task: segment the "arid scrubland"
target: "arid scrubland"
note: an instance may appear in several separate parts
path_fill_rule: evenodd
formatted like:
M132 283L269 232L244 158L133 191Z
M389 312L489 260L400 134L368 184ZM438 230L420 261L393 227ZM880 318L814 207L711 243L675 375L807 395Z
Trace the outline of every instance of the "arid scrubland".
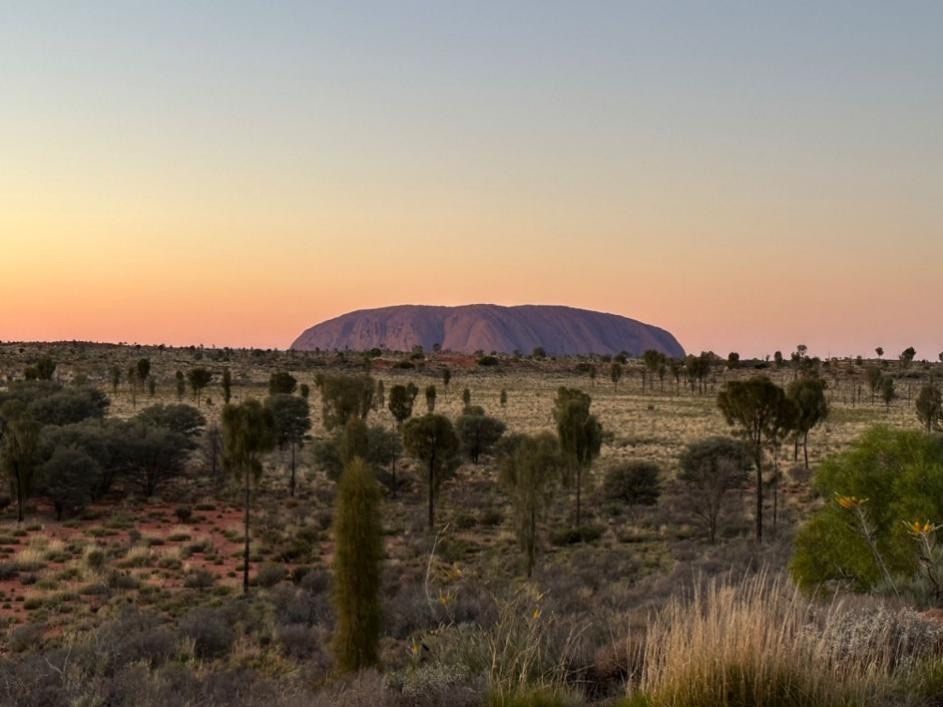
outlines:
M943 698L943 626L938 615L936 524L942 521L943 468L936 431L940 412L923 391L942 366L911 361L708 361L699 378L638 359L461 356L447 353L373 355L109 346L0 344L0 400L6 400L4 440L37 437L32 460L6 447L4 472L11 481L16 458L36 467L30 483L13 483L0 524L0 612L4 625L0 667L0 703L27 705L677 705L931 705ZM782 425L762 444L764 536L754 540L755 472L741 464L717 497L716 542L709 542L704 506L715 487L693 483L699 469L681 469L686 449L713 436L742 438L717 405L722 389L764 375L786 392L798 380L824 381L828 413L808 434L809 470L791 427ZM224 414L224 371L231 378L231 411L257 399L259 420L285 395L308 400L311 418L295 444L278 418L252 449ZM601 427L597 453L588 453L579 524L574 519L574 463L556 443L564 408L578 416L589 411ZM383 533L376 606L356 578L371 576L359 533ZM351 463L374 485L337 491ZM882 460L867 481L853 477L864 457L871 449ZM360 527L351 508L375 508L376 528ZM367 374L373 379L353 397L337 390ZM389 407L394 394L412 405L399 421ZM560 389L580 389L592 398L587 409L575 395L562 401ZM450 429L429 442L434 417ZM246 508L249 514L249 564L244 564ZM930 406L931 422L917 415L918 399ZM496 445L487 445L488 429L504 431ZM533 550L533 577L526 578L528 546ZM427 452L452 447L445 460ZM25 518L17 522L19 486ZM289 486L294 452L297 486ZM527 466L541 449L546 461Z

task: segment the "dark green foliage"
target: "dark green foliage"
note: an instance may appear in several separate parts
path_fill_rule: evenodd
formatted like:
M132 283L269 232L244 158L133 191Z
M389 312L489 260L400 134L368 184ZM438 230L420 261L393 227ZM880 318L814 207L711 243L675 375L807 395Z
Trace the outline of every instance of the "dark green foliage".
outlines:
M556 531L551 534L551 543L558 546L593 542L599 539L602 535L604 528L598 525L583 525L571 528Z
M915 348L911 346L906 349L900 353L899 358L900 363L902 368L909 368L915 358L916 352Z
M718 406L729 424L738 428L749 444L756 470L756 509L755 520L757 541L762 540L763 530L763 475L764 445L776 435L783 419L785 392L765 376L756 376L744 381L733 381L726 383L718 396Z
M450 369L446 367L442 369L442 377L443 385L447 391L449 387L452 376Z
M232 375L229 368L224 368L222 375L222 381L221 383L223 391L223 396L224 404L229 404L231 400L232 388Z
M369 429L366 423L358 418L352 418L346 424L340 436L339 445L339 458L343 468L347 467L355 458L366 459L369 453Z
M893 575L910 574L916 569L917 555L914 541L904 523L943 518L943 441L915 430L895 430L885 427L877 427L868 431L846 451L825 460L813 476L813 488L827 503L799 530L790 572L800 585L812 589L825 582L840 582L860 591L867 591L883 579L881 568L855 520L855 511L841 507L835 500L838 496L866 499L861 507L871 526L877 551Z
M703 351L701 354L697 356L690 354L685 357L684 364L684 370L689 382L692 393L697 389L703 394L705 387L705 381L710 374L712 355Z
M57 367L56 361L46 355L38 360L34 367L35 369L37 379L47 381L51 380Z
M727 437L715 436L690 444L681 455L678 479L686 491L684 503L691 513L704 524L710 543L715 542L719 522L723 513L730 507L736 507L730 492L746 485L752 461L749 451L741 441Z
M403 454L403 444L399 433L378 425L366 426L362 420L356 419L348 422L343 431L330 439L317 441L314 445L314 462L327 473L328 478L337 481L343 471L345 460L349 460L356 456L363 458L377 477L393 491L396 478L384 470Z
M430 531L434 526L434 507L439 488L446 478L450 477L460 464L458 454L460 447L460 441L449 418L440 415L426 415L419 418L413 418L403 428L403 438L404 446L411 456L426 465L426 480L428 498L427 519Z
M285 395L290 395L294 393L297 387L297 380L290 373L283 371L276 371L271 374L269 384L269 394L273 396L282 394Z
M308 384L301 384L299 387L299 395L306 400L308 400L310 395L310 388Z
M250 398L237 405L231 404L223 407L222 418L223 455L225 464L244 485L244 546L243 591L248 594L249 588L250 536L250 511L252 482L260 479L263 469L260 456L274 448L277 442L277 431L271 411L256 400Z
M337 623L333 641L335 659L338 670L350 673L379 663L379 642L381 627L380 593L383 550L379 489L374 477L364 461L356 457L342 473L338 489L337 508L333 523L333 531L335 542L334 567L334 599L337 616Z
M418 394L418 387L411 383L405 385L397 384L392 387L389 392L389 409L391 413L396 420L398 427L402 427L403 423L413 415L413 407L415 399Z
M469 388L463 389L462 397L463 405L467 408L471 403L471 393Z
M796 436L796 451L801 440L804 452L805 467L809 469L808 454L808 440L809 432L828 417L829 408L825 392L828 384L822 379L812 376L804 376L789 384L787 388L787 398L795 404L795 413L792 428Z
M122 456L123 444L127 422L116 420L99 421L95 420L88 420L80 423L63 426L46 426L41 431L38 457L44 462L49 460L57 449L71 448L81 451L94 461L90 490L91 500L100 499L111 487L114 480L126 470L126 463Z
M136 415L135 419L150 425L161 427L191 439L200 435L206 424L206 419L199 410L189 405L183 404L171 404L167 405L155 405L144 409Z
M881 388L881 384L883 380L883 374L879 366L872 364L870 364L864 368L865 373L865 377L871 393L871 401L873 404L875 395Z
M265 405L270 411L275 423L278 448L290 450L290 475L289 488L291 497L295 495L296 479L296 452L304 443L305 437L311 428L310 409L308 402L305 398L292 395L288 393L279 393L270 396L265 400Z
M92 488L100 475L99 464L85 452L74 447L56 448L50 459L40 467L40 474L43 490L53 503L57 520L61 520L64 514L73 514L81 512L91 499Z
M506 389L502 389L499 398L499 402L502 408L506 408L508 401L508 394Z
M136 372L137 380L142 383L148 379L150 374L151 366L149 359L143 358L138 360L136 367Z
M661 494L660 470L657 464L644 461L633 461L609 468L606 472L603 484L603 493L608 500L620 502L630 506L639 505L651 506L656 504Z
M178 370L175 374L175 382L176 396L179 402L182 400L186 391L186 381L183 372Z
M647 373L650 387L653 383L653 379L661 366L665 364L666 358L664 354L659 351L650 349L645 351L642 357L644 365L643 374ZM645 386L645 377L643 376L643 390Z
M39 423L29 415L25 406L19 401L9 401L0 408L0 429L2 436L0 443L0 468L7 478L17 503L17 520L23 522L25 501L31 496L36 471L40 429Z
M477 362L479 366L486 367L491 367L498 366L500 362L496 356L490 355L485 355L480 357Z
M477 465L482 454L489 454L506 430L506 425L498 419L484 415L482 408L468 407L456 421L455 428L461 442L463 454Z
M28 405L29 414L38 422L43 425L64 425L74 423L89 418L102 418L106 413L110 404L107 396L98 389L86 386L65 388L53 394L36 399Z
M344 427L353 416L365 420L372 408L373 398L376 387L374 379L367 375L331 375L319 377L322 401L322 419L324 427L329 431Z
M591 397L579 389L560 387L554 402L553 416L556 423L558 437L562 454L567 462L566 482L576 487L576 526L581 524L581 496L585 473L589 471L593 462L600 452L602 441L602 427L594 415L590 413Z
M897 398L894 378L888 376L882 377L880 391L882 400L885 404L886 409L889 409L891 402Z
M0 407L9 402L16 402L34 419L41 425L64 425L74 423L89 418L103 418L110 404L106 395L99 390L86 385L64 388L57 383L38 380L12 383L6 391L0 392Z
M427 412L431 414L435 412L437 393L435 385L428 385L425 390L425 395L427 408Z
M916 401L916 412L919 419L925 427L928 435L934 427L939 427L941 419L943 419L943 398L939 387L930 382L922 387Z
M610 378L614 386L617 387L624 374L624 369L622 364L617 361L610 364Z
M212 372L205 368L198 367L190 370L187 374L187 379L194 397L199 405L202 391L209 385L212 379Z
M532 574L538 547L538 521L543 518L561 478L564 465L557 440L551 433L543 433L537 436L515 435L503 443L499 480L501 487L509 497L514 508L516 534L526 559L526 573L529 578Z
M182 473L190 453L195 446L193 440L168 428L153 424L143 419L135 418L122 426L122 435L112 441L112 451L123 472L139 485L143 494L148 497L154 494L160 485Z

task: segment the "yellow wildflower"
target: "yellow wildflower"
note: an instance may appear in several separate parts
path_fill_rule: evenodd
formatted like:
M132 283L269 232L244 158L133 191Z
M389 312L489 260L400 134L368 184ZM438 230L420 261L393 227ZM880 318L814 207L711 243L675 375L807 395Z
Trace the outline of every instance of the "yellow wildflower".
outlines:
M836 501L841 508L848 510L854 509L866 503L869 500L865 498L864 499L853 496L836 496Z
M924 522L916 521L908 523L905 520L905 525L910 533L915 536L927 536L936 531L939 527L928 520Z

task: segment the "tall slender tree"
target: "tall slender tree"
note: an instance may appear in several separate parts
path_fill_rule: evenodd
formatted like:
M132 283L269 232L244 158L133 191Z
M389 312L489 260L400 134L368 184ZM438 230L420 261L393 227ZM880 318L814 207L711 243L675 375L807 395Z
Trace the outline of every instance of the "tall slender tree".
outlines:
M228 404L231 402L232 392L232 376L231 371L228 367L223 369L221 382L223 393L224 404Z
M805 469L809 469L808 444L808 439L810 431L825 420L829 414L829 407L826 395L827 384L825 380L814 376L804 376L790 383L787 389L787 397L796 405L795 429L794 460L798 461L798 450L801 442L803 449Z
M18 522L23 522L25 502L31 494L37 465L37 452L39 441L40 425L29 413L26 406L18 401L9 401L0 412L0 427L3 433L0 448L0 464L7 477L16 500Z
M545 432L535 436L517 435L508 439L500 466L499 482L502 488L509 497L515 512L515 528L518 541L525 556L527 577L531 577L534 569L539 542L538 533L538 522L544 515L552 500L554 492L559 484L565 464L560 452L558 441L552 434Z
M333 523L335 550L333 562L335 579L334 598L337 614L337 624L333 642L336 663L341 672L350 672L376 665L379 661L379 640L382 621L380 597L383 551L382 528L380 517L380 495L377 483L367 464L359 457L355 457L346 467L340 478L338 490L337 507Z
M275 422L271 412L257 400L250 398L237 405L231 404L224 407L222 413L223 453L225 466L243 483L244 493L244 535L243 592L247 594L249 590L250 544L250 522L251 500L253 484L257 487L263 473L262 456L274 448L277 441Z
M622 363L617 362L613 362L610 367L610 378L613 384L616 389L623 376L624 371Z
M935 426L939 426L941 419L943 419L943 396L939 387L932 383L928 383L921 388L916 401L916 408L917 416L925 427L928 435L929 435Z
M290 453L290 469L289 488L290 496L294 498L296 486L296 452L304 443L306 435L311 430L310 408L307 400L299 396L283 393L268 396L264 404L271 413L275 424L277 439L277 444L280 449L288 449Z
M756 471L756 510L755 517L757 541L761 541L763 536L763 514L764 492L763 466L766 442L770 433L770 427L775 424L782 408L782 401L785 396L784 391L765 376L755 376L745 381L731 381L726 383L718 395L718 405L729 425L739 427L742 435L748 442Z
M581 496L584 477L590 470L593 462L600 452L602 440L602 428L595 415L590 413L591 397L579 389L560 387L554 405L553 416L556 423L559 442L563 456L567 463L567 474L565 480L574 485L576 493L575 520L577 526L581 525Z
M428 415L422 417L410 419L403 428L403 442L408 453L426 466L427 505L427 522L430 530L434 527L435 503L441 485L453 473L460 463L459 457L460 441L448 417L436 414Z

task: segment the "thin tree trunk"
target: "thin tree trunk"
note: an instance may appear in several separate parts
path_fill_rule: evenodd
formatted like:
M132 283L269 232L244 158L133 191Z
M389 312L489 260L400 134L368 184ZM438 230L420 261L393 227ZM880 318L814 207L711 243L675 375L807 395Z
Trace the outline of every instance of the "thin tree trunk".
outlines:
M428 529L432 530L434 526L434 460L430 460L428 479Z
M531 579L533 571L536 548L536 512L534 507L532 506L530 516L530 533L527 562L527 577Z
M17 508L17 522L22 523L24 519L24 501L23 484L20 473L19 464L18 462L14 462L14 476L16 480Z
M244 558L243 581L243 590L244 594L248 594L249 590L249 572L250 550L249 530L250 524L250 472L248 469L244 471L246 477L245 482L245 494L244 501L245 505L244 512Z
M756 451L755 460L757 472L756 515L756 541L761 543L763 535L763 494L762 459L762 447L758 441Z
M806 430L803 437L803 444L804 460L805 468L809 469L808 443L808 437L810 431Z
M582 471L580 466L577 466L577 472L576 479L577 477L576 492L576 526L579 527L581 523L581 479Z
M290 486L290 496L295 497L296 479L296 462L295 445L293 441L291 444L291 463Z

